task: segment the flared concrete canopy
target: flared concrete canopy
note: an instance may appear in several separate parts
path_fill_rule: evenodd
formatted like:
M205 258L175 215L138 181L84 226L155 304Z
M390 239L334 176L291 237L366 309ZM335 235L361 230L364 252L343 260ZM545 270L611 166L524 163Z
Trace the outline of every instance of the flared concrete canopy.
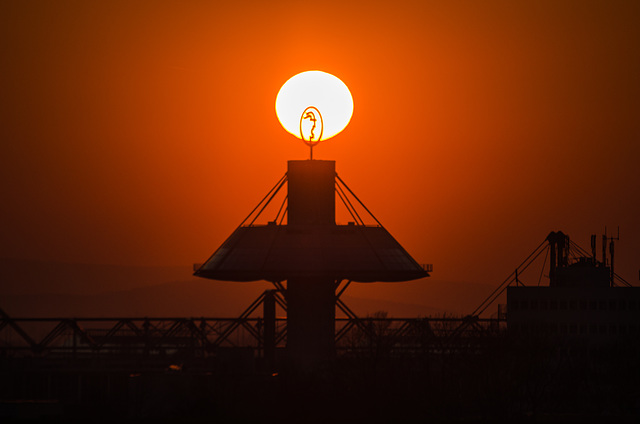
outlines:
M206 263L195 272L195 276L224 281L284 281L292 278L329 277L336 280L346 279L356 282L395 282L412 280L428 276L427 272L421 267L383 227L354 225L279 225L271 224L263 226L239 227L223 244Z

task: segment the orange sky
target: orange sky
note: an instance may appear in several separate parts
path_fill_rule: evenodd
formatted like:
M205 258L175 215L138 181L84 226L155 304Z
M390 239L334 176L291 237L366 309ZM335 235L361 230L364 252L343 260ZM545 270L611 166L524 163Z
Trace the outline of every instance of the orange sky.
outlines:
M588 249L589 235L620 226L621 239L617 246L617 271L637 285L640 251L640 77L640 3L634 1L428 2L307 2L5 1L0 3L0 110L2 222L0 256L114 264L188 264L205 261L284 173L288 159L307 159L309 149L282 129L273 111L276 94L286 79L304 70L320 69L338 76L351 89L355 105L353 120L344 132L314 149L314 158L336 160L338 173L419 263L434 263L433 279L498 284L553 230L562 230Z

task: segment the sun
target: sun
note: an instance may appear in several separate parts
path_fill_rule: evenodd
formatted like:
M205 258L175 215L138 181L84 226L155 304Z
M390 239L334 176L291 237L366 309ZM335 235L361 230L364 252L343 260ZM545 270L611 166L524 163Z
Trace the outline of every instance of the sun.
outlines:
M337 135L347 126L352 116L354 106L351 94L346 85L338 78L328 73L315 70L300 73L287 80L278 93L275 104L276 113L279 120L284 129L298 138L312 145Z

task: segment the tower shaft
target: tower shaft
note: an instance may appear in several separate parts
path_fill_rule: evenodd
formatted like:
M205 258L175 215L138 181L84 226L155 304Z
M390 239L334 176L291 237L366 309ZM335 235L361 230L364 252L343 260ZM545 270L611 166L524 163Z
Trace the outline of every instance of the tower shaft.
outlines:
M309 277L290 278L287 283L287 351L293 363L302 368L312 367L319 363L331 360L335 355L335 282L331 277L309 275ZM332 231L335 227L335 161L304 160L304 161L288 161L288 226L291 231L310 232L320 227L327 231ZM315 246L300 246L305 250Z

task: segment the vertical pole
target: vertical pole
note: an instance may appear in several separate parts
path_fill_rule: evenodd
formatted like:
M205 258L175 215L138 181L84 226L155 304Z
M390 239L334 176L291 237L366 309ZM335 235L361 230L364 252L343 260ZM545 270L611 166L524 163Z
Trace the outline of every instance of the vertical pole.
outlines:
M550 253L549 275L550 285L552 287L556 285L556 268L557 264L556 249L556 232L552 232L548 235L547 239L549 243Z
M614 285L614 278L615 274L614 269L614 242L612 239L609 246L610 248L610 286L613 287Z
M149 337L150 323L147 317L144 321L143 324L143 345L144 343L143 352L143 356L145 359L149 356L150 344L150 335Z
M273 372L275 360L275 345L276 323L276 309L275 290L266 290L263 302L263 319L264 323L263 332L263 340L265 364L269 373Z
M77 351L77 334L75 330L73 331L72 348L72 355L73 359L76 359Z

